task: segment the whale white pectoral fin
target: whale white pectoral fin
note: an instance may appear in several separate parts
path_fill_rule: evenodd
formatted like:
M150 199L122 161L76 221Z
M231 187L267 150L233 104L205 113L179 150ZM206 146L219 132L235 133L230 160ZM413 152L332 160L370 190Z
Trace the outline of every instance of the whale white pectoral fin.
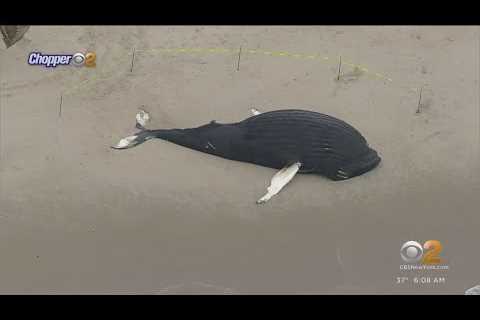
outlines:
M267 189L267 193L263 197L257 201L257 204L262 204L268 201L272 197L280 192L284 186L288 184L293 178L299 170L301 166L301 162L297 162L289 166L283 168L275 174L271 180L271 184Z
M119 141L117 145L113 146L112 147L112 148L117 149L123 149L131 147L135 145L135 139L139 136L134 135L133 136L129 136L124 138Z
M140 109L138 113L136 115L136 127L140 129L144 129L144 128L150 119L150 117L149 113L142 109Z
M252 107L251 112L253 115L257 115L261 114L261 112L255 108L253 108Z

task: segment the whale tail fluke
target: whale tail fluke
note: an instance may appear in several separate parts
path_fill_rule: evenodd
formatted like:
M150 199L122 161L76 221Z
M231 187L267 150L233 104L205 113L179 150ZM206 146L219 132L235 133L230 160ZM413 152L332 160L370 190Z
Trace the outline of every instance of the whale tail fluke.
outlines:
M136 115L136 123L135 128L141 130L133 135L128 136L122 139L114 146L111 147L114 149L125 149L133 147L138 145L154 137L150 130L146 129L145 125L149 122L150 118L150 114L141 108Z
M145 129L146 124L150 121L150 117L149 113L142 109L140 109L138 113L136 115L136 123L135 127L138 129L142 130L146 130Z
M138 145L152 138L154 138L154 136L151 131L147 130L144 130L139 132L135 134L121 139L117 144L117 145L111 147L111 148L116 149L127 149Z

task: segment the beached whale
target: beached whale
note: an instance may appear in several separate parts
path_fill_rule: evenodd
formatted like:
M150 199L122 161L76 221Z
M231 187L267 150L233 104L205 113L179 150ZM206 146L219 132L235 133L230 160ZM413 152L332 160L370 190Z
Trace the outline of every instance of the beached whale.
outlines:
M311 111L294 109L280 110L262 113L252 108L253 116L239 122L224 124L213 121L200 127L183 129L165 129L149 130L144 127L150 117L148 113L142 110L136 115L138 133L120 140L114 149L125 149L135 146L153 138L163 139L185 147L232 160L246 162L281 170L273 177L267 194L256 203L264 203L280 191L297 173L315 173L336 180L346 180L360 175L373 169L380 163L381 159L375 150L371 148L360 132L345 122L331 116Z

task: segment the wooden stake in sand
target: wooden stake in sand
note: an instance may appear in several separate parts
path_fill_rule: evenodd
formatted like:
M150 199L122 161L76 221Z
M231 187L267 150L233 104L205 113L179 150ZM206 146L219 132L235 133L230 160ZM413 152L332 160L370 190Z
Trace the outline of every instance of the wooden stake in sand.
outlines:
M132 56L131 65L131 72L133 72L134 61L135 57L135 48L133 48Z
M419 114L421 111L421 101L422 97L423 85L420 89L419 99L416 113Z
M58 116L61 117L62 113L63 96L63 95L62 93L60 96L59 111L59 112Z
M239 71L240 60L241 58L242 46L240 46L239 51L237 65L237 71Z
M337 81L341 80L340 79L341 69L342 59L341 61L341 57L340 55L339 62L338 73L337 77Z

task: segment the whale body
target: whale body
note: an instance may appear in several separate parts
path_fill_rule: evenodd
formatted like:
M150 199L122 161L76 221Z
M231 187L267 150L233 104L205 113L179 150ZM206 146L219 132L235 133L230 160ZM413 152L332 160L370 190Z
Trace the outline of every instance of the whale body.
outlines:
M266 112L258 114L236 123L230 123L224 124L214 121L200 127L183 129L172 129L144 130L135 136L134 146L152 138L159 138L185 147L231 160L241 161L272 168L280 169L298 162L302 165L298 173L313 173L321 175L333 180L344 180L360 175L373 169L381 162L381 158L374 149L369 146L366 140L359 131L344 121L328 115L311 111L292 109Z

